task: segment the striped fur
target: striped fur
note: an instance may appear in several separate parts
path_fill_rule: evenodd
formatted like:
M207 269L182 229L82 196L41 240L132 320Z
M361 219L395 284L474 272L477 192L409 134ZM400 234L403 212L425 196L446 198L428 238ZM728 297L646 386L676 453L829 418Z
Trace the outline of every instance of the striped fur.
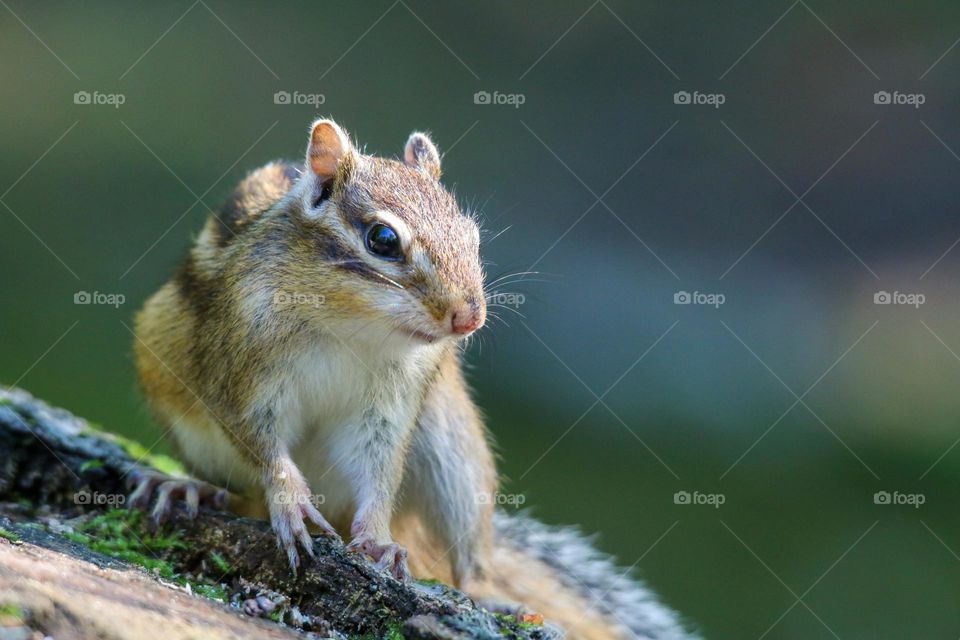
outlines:
M414 576L454 582L476 598L524 601L567 629L568 637L592 640L638 637L680 638L673 615L633 582L621 577L581 538L528 520L495 516L490 502L477 497L496 493L497 477L487 433L464 379L455 335L447 334L455 304L465 305L483 318L484 292L477 225L439 183L440 155L425 134L412 134L401 161L362 155L332 121L316 122L305 163L271 163L249 174L205 227L175 276L148 300L136 320L135 358L143 390L160 421L169 429L185 463L197 475L234 492L233 508L249 515L268 516L292 563L298 562L297 541L305 540L304 518L362 542L361 550L393 558L387 566L396 572L403 559L394 540L408 549ZM392 262L370 254L364 234L375 223L390 224L402 240L405 260ZM610 590L604 605L592 602L590 592Z

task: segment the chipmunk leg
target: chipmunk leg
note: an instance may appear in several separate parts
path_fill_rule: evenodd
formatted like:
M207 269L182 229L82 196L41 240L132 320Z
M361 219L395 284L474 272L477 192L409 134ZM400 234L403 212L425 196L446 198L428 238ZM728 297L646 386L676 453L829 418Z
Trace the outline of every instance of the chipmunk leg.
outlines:
M351 527L352 539L347 549L360 552L377 562L378 567L400 580L410 580L406 550L392 539L390 524L394 503L403 475L403 462L410 435L410 429L404 429L382 416L372 414L355 430L334 444L334 456L346 460L357 507Z
M418 514L420 520L434 535L445 552L443 558L449 561L454 585L463 590L468 591L471 580L480 579L491 552L492 540L493 497L497 484L495 468L481 420L471 401L456 360L452 359L444 363L434 385L425 398L409 450L402 494L404 501L401 510Z
M300 562L297 546L302 546L309 556L313 557L313 544L306 522L314 523L322 533L339 539L337 532L314 505L313 496L307 483L299 469L288 453L281 453L268 463L265 475L264 488L272 527L278 538L280 549L286 552L291 567L295 572Z

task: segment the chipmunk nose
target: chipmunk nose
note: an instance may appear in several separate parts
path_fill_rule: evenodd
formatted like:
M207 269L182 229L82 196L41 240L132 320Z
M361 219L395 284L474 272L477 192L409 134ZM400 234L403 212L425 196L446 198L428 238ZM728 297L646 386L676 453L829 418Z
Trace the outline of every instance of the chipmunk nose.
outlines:
M452 307L451 321L451 331L455 334L462 335L466 335L471 333L483 326L485 319L485 309L475 301L471 300L467 300L459 303Z

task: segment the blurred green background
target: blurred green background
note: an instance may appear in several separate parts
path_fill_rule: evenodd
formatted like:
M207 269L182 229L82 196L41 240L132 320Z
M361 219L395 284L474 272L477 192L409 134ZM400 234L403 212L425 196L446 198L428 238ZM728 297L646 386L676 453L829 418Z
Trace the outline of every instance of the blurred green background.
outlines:
M499 291L520 305L489 326L470 352L471 378L499 445L507 487L547 522L576 523L640 574L706 638L954 638L960 635L960 446L960 283L960 221L955 193L960 171L960 46L960 7L943 3L707 2L304 2L31 3L0 1L0 142L0 378L151 446L162 434L143 409L131 366L131 315L170 274L208 213L247 171L275 157L300 158L311 117L331 114L372 152L396 156L411 129L430 129L445 156L445 182L483 215L490 240L484 250L492 277L528 270L540 272ZM79 291L123 295L120 306L73 304ZM723 305L674 304L677 292L723 294ZM723 495L721 507L674 503L682 491ZM881 291L924 295L923 305L874 304ZM876 492L922 496L923 505L875 504ZM674 93L723 95L723 105L676 103ZM923 95L923 105L876 103L874 94Z

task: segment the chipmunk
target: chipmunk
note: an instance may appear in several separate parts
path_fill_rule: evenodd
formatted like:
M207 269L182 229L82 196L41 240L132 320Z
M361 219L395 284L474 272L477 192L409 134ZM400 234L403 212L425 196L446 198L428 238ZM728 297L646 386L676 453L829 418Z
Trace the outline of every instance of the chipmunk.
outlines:
M304 163L273 162L248 175L224 206L210 217L176 276L148 300L136 319L135 359L141 383L149 402L197 480L174 479L155 473L138 473L130 504L153 507L153 517L162 521L177 498L195 515L200 504L268 517L293 570L299 566L301 552L312 553L311 527L323 534L350 536L349 549L363 553L398 579L434 578L453 583L475 598L498 603L524 603L577 638L687 637L673 615L576 536L519 516L506 517L493 509L498 480L488 435L464 379L460 355L465 339L485 325L486 309L479 227L441 184L441 154L427 135L416 132L408 138L401 161L364 155L334 121L322 118L312 124Z

